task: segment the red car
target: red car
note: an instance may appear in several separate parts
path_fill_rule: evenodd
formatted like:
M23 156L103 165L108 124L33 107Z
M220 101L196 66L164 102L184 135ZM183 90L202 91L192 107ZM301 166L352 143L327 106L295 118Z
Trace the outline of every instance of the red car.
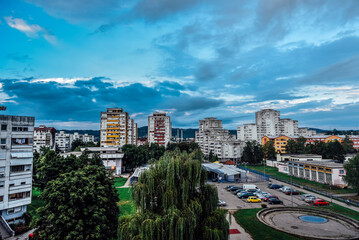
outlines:
M325 201L321 199L316 199L314 200L313 201L313 205L318 206L325 206L329 205L329 202Z
M267 202L265 201L268 201L269 198L273 198L280 199L276 196L267 196L269 197L265 197L264 196L263 201Z
M286 190L285 193L286 195L290 195L290 194L294 195L298 195L301 193L295 190Z

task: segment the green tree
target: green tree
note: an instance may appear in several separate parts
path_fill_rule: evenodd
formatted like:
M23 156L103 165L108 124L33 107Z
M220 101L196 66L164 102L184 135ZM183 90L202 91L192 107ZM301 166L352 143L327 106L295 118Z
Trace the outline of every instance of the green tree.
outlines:
M337 141L333 141L335 142L328 142L327 145L327 157L331 159L337 160L341 162L344 162L345 158L345 152L343 146Z
M355 151L354 147L353 146L354 142L353 144L353 140L352 142L347 135L346 135L344 139L343 140L342 145L345 153L354 153Z
M298 154L304 154L305 152L305 146L307 139L301 136L297 138L296 141L296 150Z
M268 159L276 159L276 152L275 150L273 141L268 141L268 143L267 141L263 147L263 150L265 158Z
M39 209L39 213L40 217L37 223L38 228L36 231L41 239L66 240L82 240L105 239L111 239L117 237L118 218L119 210L117 204L119 200L116 190L113 186L113 182L103 166L89 165L77 171L72 171L62 174L55 179L49 182L41 195L41 199L44 201L45 205Z
M345 180L348 184L350 186L357 190L359 196L359 155L356 155L356 156L350 159L349 160L348 162L344 164L344 168L346 172L346 174L344 177L344 182Z
M191 153L199 149L200 149L198 144L194 142L181 142L179 143L168 143L166 150L170 151L174 151L177 147L182 153L182 151L186 151L187 153Z
M241 161L250 164L257 164L261 163L264 157L264 153L263 148L260 144L255 141L248 141L247 140L246 145L243 150Z
M80 147L85 145L85 143L80 139L75 139L77 140L72 141L71 146L71 151L74 151L77 147L81 146Z
M297 153L297 145L295 141L296 140L290 139L287 142L286 147L285 145L286 153L295 154Z
M207 174L201 164L202 159L196 159L200 155L195 152L191 154L184 152L175 151L173 152L166 152L164 156L141 175L138 182L133 189L133 198L138 210L136 214L127 216L121 217L119 221L119 239L167 239L171 240L178 239L204 239L213 240L228 239L229 225L225 218L225 212L217 209L218 197L217 189L213 185L206 184Z

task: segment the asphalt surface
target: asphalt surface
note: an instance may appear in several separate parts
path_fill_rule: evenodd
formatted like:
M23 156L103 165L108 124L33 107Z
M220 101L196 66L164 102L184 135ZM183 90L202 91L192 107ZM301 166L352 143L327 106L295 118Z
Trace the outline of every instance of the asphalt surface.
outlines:
M218 190L218 197L227 203L227 206L223 207L223 208L231 210L240 209L257 208L261 208L261 204L264 203L269 207L278 206L278 205L271 205L266 202L258 203L248 203L246 199L240 199L235 195L231 192L226 190L225 187L229 185L237 186L242 187L243 183L211 183L216 185ZM278 190L268 188L268 182L259 182L255 183L249 183L251 184L255 184L261 191L268 192L272 195L276 196L282 201L284 206L308 206L309 204L304 202L301 197L301 195L293 195L292 197Z

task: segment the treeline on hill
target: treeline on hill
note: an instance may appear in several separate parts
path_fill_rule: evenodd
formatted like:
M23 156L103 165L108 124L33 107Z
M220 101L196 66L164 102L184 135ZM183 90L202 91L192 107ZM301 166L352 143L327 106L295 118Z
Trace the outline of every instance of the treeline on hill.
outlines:
M329 142L322 142L316 141L312 144L306 144L307 139L303 137L300 137L295 140L291 139L287 141L286 149L286 153L295 154L314 154L321 155L323 159L331 159L343 162L347 153L356 153L356 148L355 150L353 146L353 142L347 137L345 137L341 144L339 141ZM243 150L241 161L250 164L258 164L262 162L263 158L270 159L276 159L276 152L273 141L269 141L263 146L255 141L248 141L245 146Z
M134 188L132 198L137 208L136 213L129 216L123 216L119 219L118 195L116 191L112 177L105 169L99 155L94 154L91 159L86 151L79 157L72 155L65 158L47 148L41 148L40 153L34 152L34 163L33 182L37 190L41 192L40 198L45 204L36 212L40 215L38 219L34 219L32 227L36 228L34 239L114 239L203 239L224 240L228 238L229 225L225 218L226 212L217 208L218 198L217 188L205 183L208 175L202 167L203 155L196 143L169 144L167 149L156 144L146 145L137 147L128 145L124 146L127 162L132 153L134 157L142 157L152 164L149 171L145 171ZM132 166L142 165L140 161Z
M325 131L325 134L328 135L359 135L359 130L342 130L332 129L334 130L329 130Z

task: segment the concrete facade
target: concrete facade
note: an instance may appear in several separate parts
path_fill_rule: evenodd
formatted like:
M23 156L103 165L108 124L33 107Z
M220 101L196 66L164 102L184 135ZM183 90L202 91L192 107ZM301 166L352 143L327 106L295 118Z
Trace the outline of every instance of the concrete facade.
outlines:
M257 126L257 125L253 123L248 123L250 124L245 124L242 126L238 126L237 129L237 139L243 141L247 142L248 141L258 141Z
M263 136L269 135L272 136L281 134L280 133L280 112L272 109L264 109L262 110L255 113L255 114L257 129L258 138L257 140L259 143Z
M293 120L288 118L284 119L280 119L280 134L287 135L298 136L299 132L298 127L298 122L297 120Z
M153 113L153 115L148 117L148 141L151 145L151 143L156 143L162 146L167 146L167 145L170 141L172 137L172 125L170 120L170 116L166 116L166 113Z
M0 209L2 217L9 223L14 223L22 221L22 215L27 211L27 205L31 203L32 179L33 155L34 124L35 118L33 117L11 116L5 115L0 115L0 122L1 128L0 137L1 141L0 152Z
M34 151L40 152L40 148L43 147L47 147L51 149L51 150L55 150L56 144L56 140L55 142L56 136L56 129L52 127L47 127L44 125L40 125L39 127L35 127L34 130Z

